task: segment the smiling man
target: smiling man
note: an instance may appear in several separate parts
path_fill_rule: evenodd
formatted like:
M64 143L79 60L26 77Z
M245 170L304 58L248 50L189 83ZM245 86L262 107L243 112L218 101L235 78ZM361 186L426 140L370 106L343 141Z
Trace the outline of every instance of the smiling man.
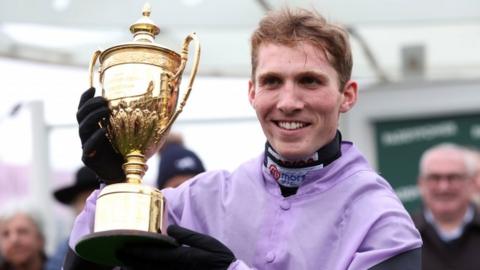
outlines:
M424 205L424 210L413 217L424 241L423 252L423 270L431 270L460 269L458 270L480 269L480 259L478 252L480 245L480 216L472 202L472 193L474 189L474 184L473 180L478 166L476 158L470 150L454 144L443 144L432 147L421 156L418 184Z
M213 171L200 174L177 188L162 190L168 201L169 227L167 232L183 246L170 249L153 246L132 246L119 253L119 259L133 269L230 269L269 269L382 270L420 270L420 248L422 243L410 217L388 183L371 168L363 156L351 142L343 141L337 128L340 114L347 112L356 104L358 84L350 78L352 69L352 56L346 32L338 26L329 23L318 14L305 10L284 10L270 13L262 20L252 36L252 75L249 83L248 98L258 118L266 137L265 151L255 158L242 164L233 172ZM96 123L109 112L104 99L93 96L95 90L91 89L82 96L77 116L83 145L83 161L108 183L121 173L117 155L104 137L94 135L103 132ZM72 247L82 235L89 232L84 227L93 222L94 208L89 206L77 219L70 241ZM91 194L89 204L94 205L98 192ZM77 258L72 251L69 261Z

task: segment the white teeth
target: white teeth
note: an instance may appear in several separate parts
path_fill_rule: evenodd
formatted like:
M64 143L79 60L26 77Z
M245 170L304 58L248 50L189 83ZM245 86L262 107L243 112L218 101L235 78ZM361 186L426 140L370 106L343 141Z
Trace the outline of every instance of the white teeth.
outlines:
M281 121L277 124L282 128L290 130L298 129L303 127L307 125L306 124L299 122L289 122Z

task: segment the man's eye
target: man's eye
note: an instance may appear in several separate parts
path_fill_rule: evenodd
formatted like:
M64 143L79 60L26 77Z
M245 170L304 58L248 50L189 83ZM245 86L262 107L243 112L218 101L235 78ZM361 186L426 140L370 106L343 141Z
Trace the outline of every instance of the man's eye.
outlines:
M3 231L2 231L0 235L1 235L2 238L7 238L9 235L9 231L7 230Z
M300 84L306 87L316 87L322 84L322 81L312 76L304 76L299 79L299 84Z
M279 78L275 77L267 77L262 79L260 85L267 88L273 88L279 86L281 84L281 80Z

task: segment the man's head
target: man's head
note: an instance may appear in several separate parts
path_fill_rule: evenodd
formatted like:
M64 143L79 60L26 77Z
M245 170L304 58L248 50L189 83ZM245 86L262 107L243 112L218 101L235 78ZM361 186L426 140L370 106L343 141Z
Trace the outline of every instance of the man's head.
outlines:
M327 60L336 71L338 75L340 90L342 90L345 85L350 79L353 65L351 49L347 32L339 26L329 23L319 14L307 10L301 9L289 10L291 9L283 9L283 10L271 12L261 20L258 27L251 36L251 50L252 80L255 80L255 74L258 63L258 58L259 48L267 43L280 44L287 46L292 47L305 42L310 44L325 54Z
M457 220L463 216L471 201L472 190L473 186L473 177L475 173L475 159L466 148L453 144L440 144L424 152L420 161L420 172L418 182L421 194L425 207L429 209L437 220L447 222Z
M159 174L157 180L157 184L158 188L175 187L179 186L180 184L194 176L205 171L203 164L199 157L192 151L185 148L182 143L182 140L177 140L182 137L177 136L167 140L167 142L162 148L160 152L160 157Z
M75 213L78 214L83 210L85 201L92 191L99 187L99 183L95 172L84 166L77 170L75 176L75 180L73 184L59 189L54 192L54 196L56 200L63 204L71 206Z
M249 100L255 110L265 135L272 146L279 154L288 159L302 159L312 154L332 140L336 133L340 113L346 112L352 108L356 101L357 95L357 83L350 80L352 65L351 53L347 35L341 28L327 23L324 18L317 14L303 10L290 11L283 10L278 12L271 13L261 22L259 27L252 36L252 78L249 84Z
M42 230L39 214L29 206L19 203L21 204L11 204L3 208L0 215L0 253L2 254L4 261L11 265L16 269L20 269L36 263L37 265L43 261L44 255L44 247L45 241Z

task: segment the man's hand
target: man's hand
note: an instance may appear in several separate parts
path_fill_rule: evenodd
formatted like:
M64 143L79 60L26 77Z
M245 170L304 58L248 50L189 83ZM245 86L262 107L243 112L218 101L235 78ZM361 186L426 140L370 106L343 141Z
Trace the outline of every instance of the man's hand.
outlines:
M119 259L125 262L129 269L137 269L148 270L152 269L199 270L226 270L235 259L234 254L224 245L213 237L195 232L176 225L170 225L167 230L168 235L176 239L181 246L172 248L170 247L159 247L152 245L130 245L118 252Z
M108 102L102 97L94 97L95 93L95 88L90 88L82 94L76 115L79 126L79 133L83 149L82 160L86 166L93 170L98 176L108 183L120 182L125 179L125 175L122 169L122 165L124 161L122 156L114 150L107 137L105 127L100 128L99 122L108 120L110 111L108 107Z

